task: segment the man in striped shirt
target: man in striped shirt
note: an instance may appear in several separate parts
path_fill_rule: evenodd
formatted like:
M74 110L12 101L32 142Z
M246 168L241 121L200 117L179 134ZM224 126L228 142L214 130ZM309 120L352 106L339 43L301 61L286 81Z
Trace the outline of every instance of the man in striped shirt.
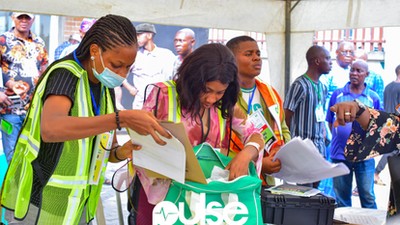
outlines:
M327 92L326 86L319 82L319 77L323 74L329 73L332 67L332 63L330 54L324 47L318 46L311 46L306 53L306 58L308 65L306 73L297 78L291 85L284 101L283 106L285 110L286 123L291 131L292 138L295 137L308 138L313 142L323 156L325 156L325 116L324 109ZM318 182L312 185L316 187Z

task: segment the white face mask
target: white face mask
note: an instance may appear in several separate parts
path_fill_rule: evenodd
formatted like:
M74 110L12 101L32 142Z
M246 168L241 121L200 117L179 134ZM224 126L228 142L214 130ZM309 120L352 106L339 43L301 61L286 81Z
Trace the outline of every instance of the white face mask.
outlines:
M99 74L94 67L95 67L94 57L91 58L93 62L93 66L94 66L92 69L94 75L102 84L108 88L114 88L119 86L122 85L122 84L125 79L117 74L106 67L105 68L104 63L102 57L101 52L100 50L100 57L102 65L104 69L102 73Z

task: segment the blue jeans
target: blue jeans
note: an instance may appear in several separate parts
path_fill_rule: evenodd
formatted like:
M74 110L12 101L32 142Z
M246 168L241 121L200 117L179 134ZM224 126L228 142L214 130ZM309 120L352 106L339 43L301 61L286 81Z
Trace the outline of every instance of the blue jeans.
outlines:
M25 115L24 115L2 114L1 119L5 120L11 124L13 129L11 134L7 134L5 131L1 130L2 136L2 141L3 145L4 153L6 157L8 164L10 164L12 157L14 153L14 148L20 131L24 120L26 116L27 115Z
M349 168L350 172L349 174L333 178L333 184L337 203L339 207L351 207L352 205L351 199L352 193L352 189L353 173L354 171L357 186L359 194L360 201L363 208L371 208L376 209L377 207L375 200L374 187L374 179L375 163L374 159L365 160L360 162L351 162L343 160L338 160L332 159L332 162L337 163L342 162Z

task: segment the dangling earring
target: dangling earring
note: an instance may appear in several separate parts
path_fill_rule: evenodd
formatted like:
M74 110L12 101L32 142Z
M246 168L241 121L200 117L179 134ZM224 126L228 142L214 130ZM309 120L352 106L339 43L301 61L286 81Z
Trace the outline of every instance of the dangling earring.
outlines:
M94 61L94 56L91 56L91 60Z

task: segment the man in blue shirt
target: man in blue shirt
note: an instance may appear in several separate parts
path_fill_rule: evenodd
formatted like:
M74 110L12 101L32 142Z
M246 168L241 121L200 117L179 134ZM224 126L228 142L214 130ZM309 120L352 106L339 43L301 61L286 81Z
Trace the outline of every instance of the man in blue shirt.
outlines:
M354 172L359 194L362 208L377 208L374 191L374 173L375 163L374 159L371 159L358 162L352 162L346 161L344 154L346 144L352 129L359 130L359 132L364 132L357 122L352 123L348 123L344 126L334 127L335 115L332 111L327 111L326 121L328 122L332 132L331 153L331 160L335 163L343 162L350 169L351 173L349 174L333 178L333 184L337 202L339 207L351 207L352 203L351 201L352 191L353 172ZM334 91L329 103L329 108L337 103L347 101L351 101L356 99L369 107L377 109L381 109L379 96L365 84L365 79L368 75L368 64L362 60L357 60L351 65L349 77L350 81L344 87Z
M370 68L369 70L369 74L365 80L365 82L369 88L376 92L380 98L381 102L381 107L383 107L384 95L384 82L382 76L374 71ZM362 49L358 49L356 50L355 51L355 59L360 59L366 61L368 61L368 55L366 51Z

